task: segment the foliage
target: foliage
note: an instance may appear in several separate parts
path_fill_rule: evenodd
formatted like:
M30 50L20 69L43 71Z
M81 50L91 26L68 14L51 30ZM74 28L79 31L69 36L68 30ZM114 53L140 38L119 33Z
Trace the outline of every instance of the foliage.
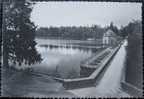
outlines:
M114 26L113 22L111 22L109 27L107 28L110 29L115 33L118 35L120 35L119 32L118 28L115 26Z
M139 21L134 21L130 23L129 22L128 26L125 27L125 32L129 34L128 39L127 55L127 60L126 65L127 63L126 76L126 81L136 86L137 87L142 89L142 73L143 75L142 71L143 73L142 68L142 58L143 60L142 55L142 23Z
M70 39L77 39L84 40L89 38L93 38L97 39L95 38L100 38L102 37L104 32L105 32L105 28L101 28L100 26L95 25L91 27L81 27L83 26L78 27L72 26L74 27L58 27L60 28L56 27L48 27L50 28L44 27L40 27L37 31L36 33L37 37L44 37L55 38Z
M36 62L40 62L42 60L40 56L40 54L38 54L35 48L36 43L34 40L35 36L35 32L36 28L34 24L30 20L30 14L32 10L32 4L30 1L26 0L18 1L20 0L14 0L10 3L5 4L4 9L4 33L3 31L4 37L4 45L3 43L4 49L4 60L7 60L7 61L4 61L4 64L8 66L8 59L9 60L15 64L21 65L23 63L30 65L36 63Z
M127 25L125 27L121 27L120 32L122 37L123 36L124 37L132 34L133 33L142 33L142 25L141 21L137 20L133 20L133 22L131 22Z
M70 39L74 39L85 40L89 38L98 39L102 38L104 33L109 29L113 30L117 35L120 35L119 30L113 23L112 21L108 27L102 27L98 25L93 25L90 27L83 26L75 27L76 26L69 27L71 26L63 27L41 27L37 29L36 36L39 37L55 38Z

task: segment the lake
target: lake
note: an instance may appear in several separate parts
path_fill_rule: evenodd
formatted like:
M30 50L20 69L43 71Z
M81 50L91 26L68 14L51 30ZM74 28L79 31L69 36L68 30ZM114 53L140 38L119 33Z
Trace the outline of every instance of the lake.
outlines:
M87 43L94 43L94 41L89 41L71 40L63 40L45 39L36 39L37 44L36 48L39 53L40 53L43 59L43 60L40 64L36 64L32 67L34 67L34 71L39 72L45 73L54 76L64 78L75 78L80 77L80 63L93 55L97 52L97 50L94 45L90 47L83 45Z

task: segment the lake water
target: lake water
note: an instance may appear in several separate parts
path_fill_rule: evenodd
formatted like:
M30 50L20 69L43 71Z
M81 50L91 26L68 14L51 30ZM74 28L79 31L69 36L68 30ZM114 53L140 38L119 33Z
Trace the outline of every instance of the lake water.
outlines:
M83 44L87 43L85 41L71 40L61 40L43 39L36 39L37 45L36 47L38 51L41 55L43 59L43 60L40 64L36 64L34 70L35 71L50 74L48 75L57 76L63 78L76 78L80 76L80 63L84 60L85 60L93 55L97 52L97 49L95 48L89 48L86 46L79 46L79 44Z

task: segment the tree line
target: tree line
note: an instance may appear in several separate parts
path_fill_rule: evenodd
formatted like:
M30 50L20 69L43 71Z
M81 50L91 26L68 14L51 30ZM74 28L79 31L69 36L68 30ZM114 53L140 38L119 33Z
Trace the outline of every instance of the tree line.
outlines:
M98 38L102 38L104 32L105 34L106 30L110 28L111 29L116 33L118 34L118 32L119 32L117 27L112 24L114 23L111 23L110 26L104 27L104 28L98 25L92 25L91 27L81 26L77 27L75 26L69 27L71 26L63 27L41 27L37 29L36 33L36 37L40 37L55 38L70 39L74 39L85 40L89 38L97 39Z
M132 21L128 23L129 24L123 27L123 25L120 30L121 36L123 36L123 37L137 33L137 34L141 34L142 32L142 21L140 20L132 20Z
M102 27L98 25L92 25L91 27L81 26L77 27L75 26L69 27L71 26L63 27L41 27L37 29L36 33L36 37L40 37L53 38L70 39L74 39L85 40L89 38L97 39L98 38L102 38L104 33L109 29L110 29L119 36L124 37L129 36L127 35L133 32L141 32L141 21L137 20L133 20L132 22L129 22L129 24L125 26L121 26L121 27L119 30L118 27L113 24L113 22L111 22L109 26L103 27ZM132 30L134 29L135 31Z

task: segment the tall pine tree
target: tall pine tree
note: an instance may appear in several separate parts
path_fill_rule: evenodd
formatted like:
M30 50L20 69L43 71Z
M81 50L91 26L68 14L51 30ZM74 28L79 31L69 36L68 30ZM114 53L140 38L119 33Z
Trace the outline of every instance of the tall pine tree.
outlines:
M31 22L30 17L30 16L32 9L32 3L28 0L13 0L12 2L8 3L4 3L3 8L4 13L3 14L3 50L3 62L4 66L8 67L9 66L9 62L11 62L15 64L18 64L20 67L22 63L24 63L29 65L33 64L37 62L41 62L42 59L41 58L40 54L37 52L35 47L36 43L34 40L35 36L35 32L36 28L33 22Z
M109 28L110 29L115 33L118 34L119 30L118 29L113 23L114 22L111 22Z

